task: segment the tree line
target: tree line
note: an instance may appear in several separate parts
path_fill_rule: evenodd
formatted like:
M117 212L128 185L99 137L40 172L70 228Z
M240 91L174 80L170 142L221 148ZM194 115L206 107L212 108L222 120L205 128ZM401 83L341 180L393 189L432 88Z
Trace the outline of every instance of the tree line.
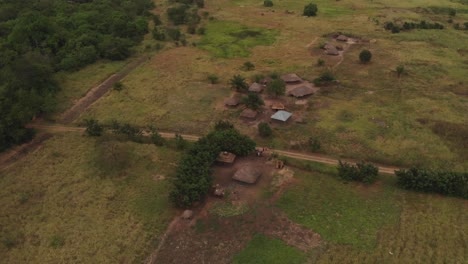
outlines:
M121 60L127 58L130 54L132 46L140 42L148 31L147 19L150 10L154 5L151 0L136 0L132 1L118 0L109 1L105 0L83 0L65 1L59 0L37 1L0 0L0 151L31 138L33 132L23 127L34 115L51 112L54 108L55 103L54 95L60 89L53 79L53 73L62 70L75 70L92 63L99 59Z

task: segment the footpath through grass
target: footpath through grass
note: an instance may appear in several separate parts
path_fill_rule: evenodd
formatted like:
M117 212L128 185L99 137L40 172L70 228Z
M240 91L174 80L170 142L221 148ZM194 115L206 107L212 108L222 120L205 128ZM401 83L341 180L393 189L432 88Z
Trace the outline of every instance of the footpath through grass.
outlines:
M164 148L127 142L104 141L71 133L64 135L57 135L45 143L43 147L28 155L0 176L0 203L2 207L0 214L0 258L2 263L132 263L141 262L155 246L155 240L163 232L173 215L173 211L167 200L169 185L168 179L173 171L173 163L179 158L177 153Z

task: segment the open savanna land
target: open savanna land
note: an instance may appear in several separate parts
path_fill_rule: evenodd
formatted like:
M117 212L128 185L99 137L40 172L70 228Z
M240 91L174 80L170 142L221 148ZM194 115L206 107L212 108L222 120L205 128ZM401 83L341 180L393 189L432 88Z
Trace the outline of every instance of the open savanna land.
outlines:
M2 208L0 215L0 253L3 263L134 263L143 261L154 247L174 213L167 199L170 178L179 154L169 149L146 145L85 137L76 132L57 135L45 142L42 146L2 172L0 179L0 201Z
M55 73L61 89L57 94L57 111L44 117L50 126L40 119L30 126L50 135L0 170L0 262L12 263L321 263L466 263L468 259L468 201L458 198L403 190L394 175L384 175L398 167L422 166L460 172L468 170L468 64L467 31L453 29L453 24L468 22L467 0L368 0L314 1L318 6L318 16L309 18L302 16L302 10L309 1L273 0L274 6L267 9L260 0L204 0L205 7L199 9L204 34L187 34L187 25L179 26L187 41L155 41L151 34L154 21L149 21L150 31L138 45L132 47L133 56L121 61L100 60L77 71ZM238 156L232 165L212 164L213 192L192 205L193 216L183 219L169 197L187 151L169 138L181 133L187 141L194 141L211 131L218 120L228 120L240 131L254 139L258 146L271 148L260 155ZM255 121L238 118L244 106L229 108L223 104L226 98L246 96L230 87L229 80L238 73L252 83L256 75L295 73L309 82L328 70L340 81L320 87L319 93L299 99L287 96L273 97L262 94L266 102L282 102L294 117L288 123L271 123L269 105L264 106ZM341 181L334 164L338 158L369 161L384 165L374 184ZM63 114L90 90L139 59L142 64L125 74L118 89L112 89L79 111L75 118L63 123ZM444 29L415 29L394 34L384 28L385 22L422 21L443 23ZM241 184L231 178L237 171L250 166L262 172L256 184ZM122 130L151 127L159 130L163 147L151 143L148 130L134 138ZM167 19L166 10L174 1L155 0L154 14L159 14L164 26L174 27ZM92 118L105 126L101 136L85 136L84 126ZM340 56L326 56L320 46L328 41L345 47ZM274 135L265 138L258 135L259 122L270 123ZM330 37L338 31L352 38L356 43L340 43ZM368 64L359 63L359 53L368 48L373 56ZM310 137L321 144L311 156ZM256 66L248 71L242 67L247 60ZM448 24L450 7L458 11ZM220 80L212 84L207 78L215 74ZM277 159L285 162L286 168L277 169ZM218 188L223 191L222 197L213 195ZM396 66L405 66L400 77ZM325 65L317 66L320 58ZM196 159L186 159L187 164Z
M340 1L336 2L318 1L319 11L317 17L309 18L301 16L304 3L300 1L280 1L271 8L265 8L257 1L205 1L205 9L213 19L203 19L207 33L203 36L186 34L188 45L180 48L164 41L165 48L154 54L150 60L134 71L122 81L125 90L111 92L87 111L81 118L93 118L106 122L115 120L141 126L154 124L160 129L192 134L205 133L213 123L221 118L228 119L251 136L257 136L257 124L262 120L269 121L266 114L253 122L246 122L237 118L242 108L226 109L222 101L234 94L227 83L233 75L240 74L253 83L253 75L294 72L310 82L328 69L338 78L340 84L323 87L319 93L298 104L294 98L281 98L289 111L307 123L301 124L273 125L274 137L260 142L279 148L288 149L312 136L321 142L321 152L339 157L349 157L404 166L417 165L460 169L467 169L466 137L468 105L466 95L466 31L456 30L446 22L449 12L437 7L456 8L457 14L452 20L461 23L468 19L467 6L457 2L439 1L432 3L417 1L396 2ZM326 36L335 32L342 32L361 39L359 43L349 46L342 56L325 56L319 46L330 38ZM440 22L446 26L441 30L413 30L394 34L383 29L386 21L418 21L422 20ZM360 64L358 56L361 49L369 49L374 56L369 64ZM253 71L240 70L246 60L256 65ZM210 84L206 78L211 74L219 76L219 84ZM395 70L398 65L404 66L405 73L398 77ZM156 12L164 15L164 5L157 5ZM325 66L316 66L319 58L325 60ZM147 39L147 45L157 45Z

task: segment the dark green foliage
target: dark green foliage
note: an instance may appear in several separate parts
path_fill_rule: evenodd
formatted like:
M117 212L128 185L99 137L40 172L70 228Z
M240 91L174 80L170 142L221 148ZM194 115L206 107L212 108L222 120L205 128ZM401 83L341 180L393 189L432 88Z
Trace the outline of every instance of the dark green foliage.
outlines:
M313 80L314 84L318 86L322 85L327 84L336 80L336 79L332 72L328 70L324 72L318 77Z
M187 142L180 134L176 133L175 136L175 144L177 149L182 150L186 148L188 144Z
M247 96L243 97L241 101L243 101L241 102L247 106L247 108L249 108L255 110L259 109L260 107L264 105L264 102L262 98L256 93L248 93Z
M215 84L219 81L219 77L215 74L211 74L209 75L208 75L207 79L209 80L211 84Z
M164 145L166 141L157 131L154 127L150 127L150 136L151 142L157 146L164 146Z
M117 82L113 84L113 89L117 91L119 91L123 90L124 86L121 82Z
M405 72L405 69L403 65L400 65L396 67L396 69L397 77L400 78L402 74L406 73Z
M286 85L283 80L279 79L275 79L268 83L268 84L266 88L266 92L270 95L275 96L280 96L285 94L286 89Z
M200 35L204 35L206 31L207 30L203 27L201 27L197 29L197 34Z
M242 67L242 69L246 71L250 71L255 69L255 65L252 62L248 61L244 63Z
M175 6L167 9L167 14L170 21L175 25L180 25L186 23L186 21L187 11L189 7L187 5L181 4L176 6Z
M456 14L456 10L451 8L449 11L449 16L454 17Z
M249 155L255 148L255 143L248 137L240 134L235 128L226 128L226 123L222 124L223 129L216 130L210 133L205 137L202 138L191 147L179 163L176 172L176 176L173 183L173 189L170 194L171 201L178 207L186 207L190 206L195 202L203 200L212 185L211 167L220 151L228 151L241 156Z
M232 88L236 89L238 91L247 91L248 89L248 85L243 77L239 75L234 75L232 79L229 80L229 84L230 84Z
M125 137L129 140L139 143L143 142L144 140L143 133L142 129L133 126L127 123L122 125L116 122L115 121L112 125L113 132L118 135L121 135Z
M159 15L152 15L152 19L153 19L154 26L158 26L162 25L162 22Z
M254 82L260 83L265 77L263 74L255 74L253 77Z
M313 3L310 3L304 7L303 15L308 17L315 16L317 15L318 9L317 5Z
M339 177L347 181L357 181L369 184L374 183L378 175L378 168L374 165L370 163L360 162L359 161L356 165L352 165L346 162L344 164L340 159L338 167L338 173Z
M269 137L271 136L273 132L271 128L267 123L263 122L261 122L258 127L258 131L260 136L263 137Z
M401 31L408 31L414 29L444 29L445 27L441 24L437 22L433 23L431 23L427 22L423 20L418 23L412 22L403 22L403 24L397 24L392 22L388 22L384 23L384 29L392 32L393 33L398 33Z
M215 131L225 130L234 129L234 125L230 122L226 120L220 120L216 122L214 128Z
M101 136L103 131L103 127L99 124L98 120L92 119L87 119L85 120L86 128L85 133L89 136Z
M366 63L370 62L372 57L372 53L369 50L365 49L361 51L359 55L359 60L360 58L361 63Z
M321 147L320 141L317 138L313 137L309 137L308 141L307 142L308 147L310 151L315 152L319 151Z
M426 169L422 169L413 167L413 168L406 170L402 170L394 171L398 179L398 183L402 188L425 192L431 192L468 199L468 173L462 173L446 171L438 171Z
M181 33L179 28L166 28L166 32L167 34L172 40L177 41L181 39L182 37L182 33Z
M265 7L272 7L274 5L272 0L265 0L263 4Z

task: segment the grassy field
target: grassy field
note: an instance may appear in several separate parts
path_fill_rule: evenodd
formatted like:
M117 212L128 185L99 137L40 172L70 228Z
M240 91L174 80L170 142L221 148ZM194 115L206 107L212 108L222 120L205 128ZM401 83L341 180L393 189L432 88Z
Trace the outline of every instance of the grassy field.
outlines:
M245 249L234 257L233 263L240 264L246 264L250 263L254 264L284 264L282 263L295 264L303 263L306 259L305 254L299 250L295 248L291 247L287 245L282 241L277 239L272 239L267 237L263 235L258 234L251 240Z
M319 263L464 263L468 257L464 243L468 237L467 214L468 204L464 200L403 191L395 186L395 179L382 175L379 182L369 187L353 183L343 183L333 174L316 172L321 171L326 172L331 170L310 163L309 172L297 170L295 175L300 181L288 189L277 205L288 214L291 219L319 233L324 241L323 245L308 253L308 262Z
M73 134L57 135L47 141L43 147L28 155L12 167L2 173L0 180L0 201L2 208L0 215L0 255L3 263L140 263L154 249L157 238L164 231L174 212L167 200L169 186L168 179L172 174L178 154L168 149L147 145L90 138Z
M330 155L370 160L398 165L420 165L464 170L468 168L466 151L459 151L467 144L462 132L450 137L433 126L456 128L448 130L466 131L468 104L466 95L466 32L455 30L446 21L448 17L447 8L454 8L458 10L453 23L468 21L467 6L460 3L448 1L383 1L375 2L361 1L345 2L317 1L319 12L317 17L309 18L300 16L304 4L300 1L276 1L274 8L264 8L258 0L222 1L206 1L206 8L213 20L205 20L207 32L204 37L187 35L189 46L176 48L173 44L166 43L166 48L153 56L151 60L132 73L123 82L126 88L120 92L113 91L94 105L83 117L109 121L113 119L143 126L152 124L161 129L189 133L204 133L217 119L226 118L235 123L243 132L253 136L257 134L255 125L248 125L238 119L239 110L228 110L223 107L223 100L232 94L227 81L236 73L248 78L258 74L295 72L305 79L311 80L327 69L316 65L318 57L326 60L326 68L335 66L339 59L321 55L321 51L308 52L327 40L323 35L338 31L346 32L372 41L361 45L354 45L345 53L343 63L331 69L340 81L340 86L323 89L322 93L309 99L309 106L301 116L308 123L274 127L276 137L262 142L275 147L290 148L290 139L305 140L310 136L318 137L322 146L321 151ZM445 30L416 30L394 34L383 29L384 21L437 21L447 26ZM358 63L358 53L365 48L370 49L373 54L372 62L366 66ZM248 60L256 66L255 70L247 72L241 70L241 65ZM398 79L394 71L397 65L403 65L407 73ZM211 85L207 80L208 74L216 74L220 79L219 84ZM258 38L246 37L245 32L255 34ZM147 38L144 43L156 45ZM293 115L300 107L292 107Z

